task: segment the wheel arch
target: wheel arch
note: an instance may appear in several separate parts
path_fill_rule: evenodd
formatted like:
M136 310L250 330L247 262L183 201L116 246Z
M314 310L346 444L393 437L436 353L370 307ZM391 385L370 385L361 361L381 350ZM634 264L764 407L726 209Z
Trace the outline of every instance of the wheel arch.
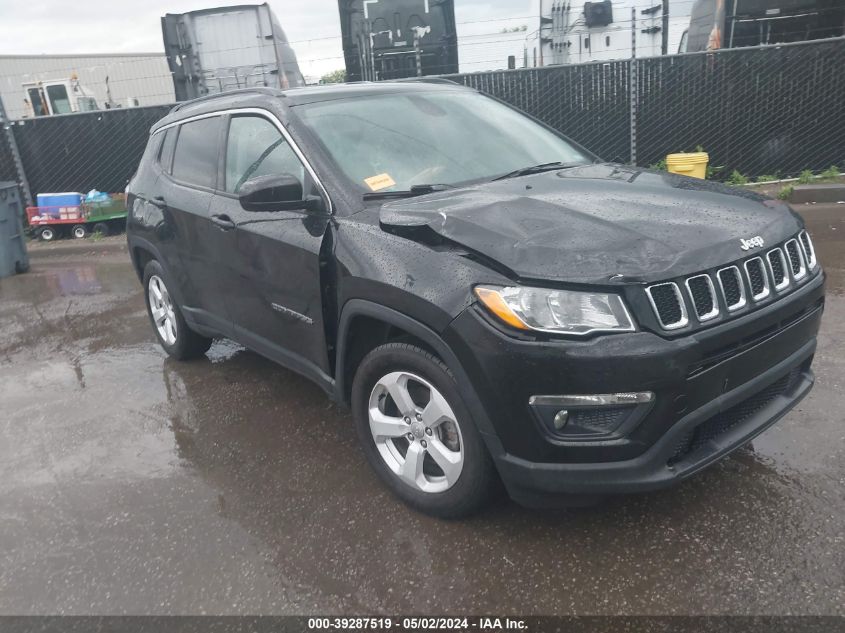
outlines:
M423 323L391 308L364 299L351 299L344 304L339 321L335 370L335 399L342 404L349 404L352 379L356 368L366 353L382 343L409 337L420 346L440 358L450 369L464 397L479 431L487 438L496 434L481 402L459 360L439 334ZM364 346L368 351L361 353L360 340L364 340L365 336L375 332L375 342ZM359 329L363 323L363 331Z
M168 269L166 262L162 255L155 245L144 239L136 237L131 237L127 240L131 259L137 276L143 285L144 270L149 261L154 260L161 266L168 278L168 290L175 298L179 307L184 305L183 295L179 286ZM188 319L192 326L197 325Z
M155 259L163 266L163 261L158 251L155 246L145 240L141 240L136 238L130 238L128 241L130 256L135 271L139 281L143 281L144 270L148 262Z

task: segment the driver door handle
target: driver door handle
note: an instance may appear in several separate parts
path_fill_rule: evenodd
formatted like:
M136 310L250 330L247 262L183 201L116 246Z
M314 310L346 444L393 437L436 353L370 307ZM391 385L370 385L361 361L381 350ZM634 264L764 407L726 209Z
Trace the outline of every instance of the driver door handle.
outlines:
M211 220L216 226L222 230L230 230L236 227L235 223L228 215L224 214L216 214L211 216Z

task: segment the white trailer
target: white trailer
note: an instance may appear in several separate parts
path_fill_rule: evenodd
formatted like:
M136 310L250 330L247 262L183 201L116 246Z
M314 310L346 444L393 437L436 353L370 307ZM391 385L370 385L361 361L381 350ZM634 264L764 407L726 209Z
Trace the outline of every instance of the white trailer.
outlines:
M168 14L161 18L165 52L173 77L176 99L180 101L241 88L263 86L282 88L301 86L304 82L294 51L289 45L285 34L268 4L242 5L200 10L181 14Z

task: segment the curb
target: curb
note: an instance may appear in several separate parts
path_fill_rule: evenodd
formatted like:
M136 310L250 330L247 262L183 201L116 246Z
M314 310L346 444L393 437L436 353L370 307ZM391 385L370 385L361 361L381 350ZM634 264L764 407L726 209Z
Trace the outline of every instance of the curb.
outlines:
M795 203L836 203L845 201L845 184L808 184L806 185L795 185L788 201Z
M94 241L89 239L75 240L62 240L52 243L46 243L32 242L27 244L27 250L30 258L37 258L75 254L86 254L94 255L108 253L127 253L128 258L128 248L125 236L115 236L115 238L107 238L102 241Z

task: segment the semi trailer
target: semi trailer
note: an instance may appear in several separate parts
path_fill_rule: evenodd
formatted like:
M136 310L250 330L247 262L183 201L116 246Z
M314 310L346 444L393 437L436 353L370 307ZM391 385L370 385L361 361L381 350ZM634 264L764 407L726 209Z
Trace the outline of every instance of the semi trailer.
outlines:
M688 52L804 41L845 35L845 3L841 0L696 0L692 7L689 30L684 43L682 52Z
M456 27L454 11L454 0L338 0L344 53L348 81L371 81L419 76L455 73L459 71Z
M279 22L267 3L256 5L240 5L200 10L179 14L167 14L161 18L162 32L167 59L173 78L176 101L181 101L241 88L258 87L288 88L301 86L305 83L295 55Z

